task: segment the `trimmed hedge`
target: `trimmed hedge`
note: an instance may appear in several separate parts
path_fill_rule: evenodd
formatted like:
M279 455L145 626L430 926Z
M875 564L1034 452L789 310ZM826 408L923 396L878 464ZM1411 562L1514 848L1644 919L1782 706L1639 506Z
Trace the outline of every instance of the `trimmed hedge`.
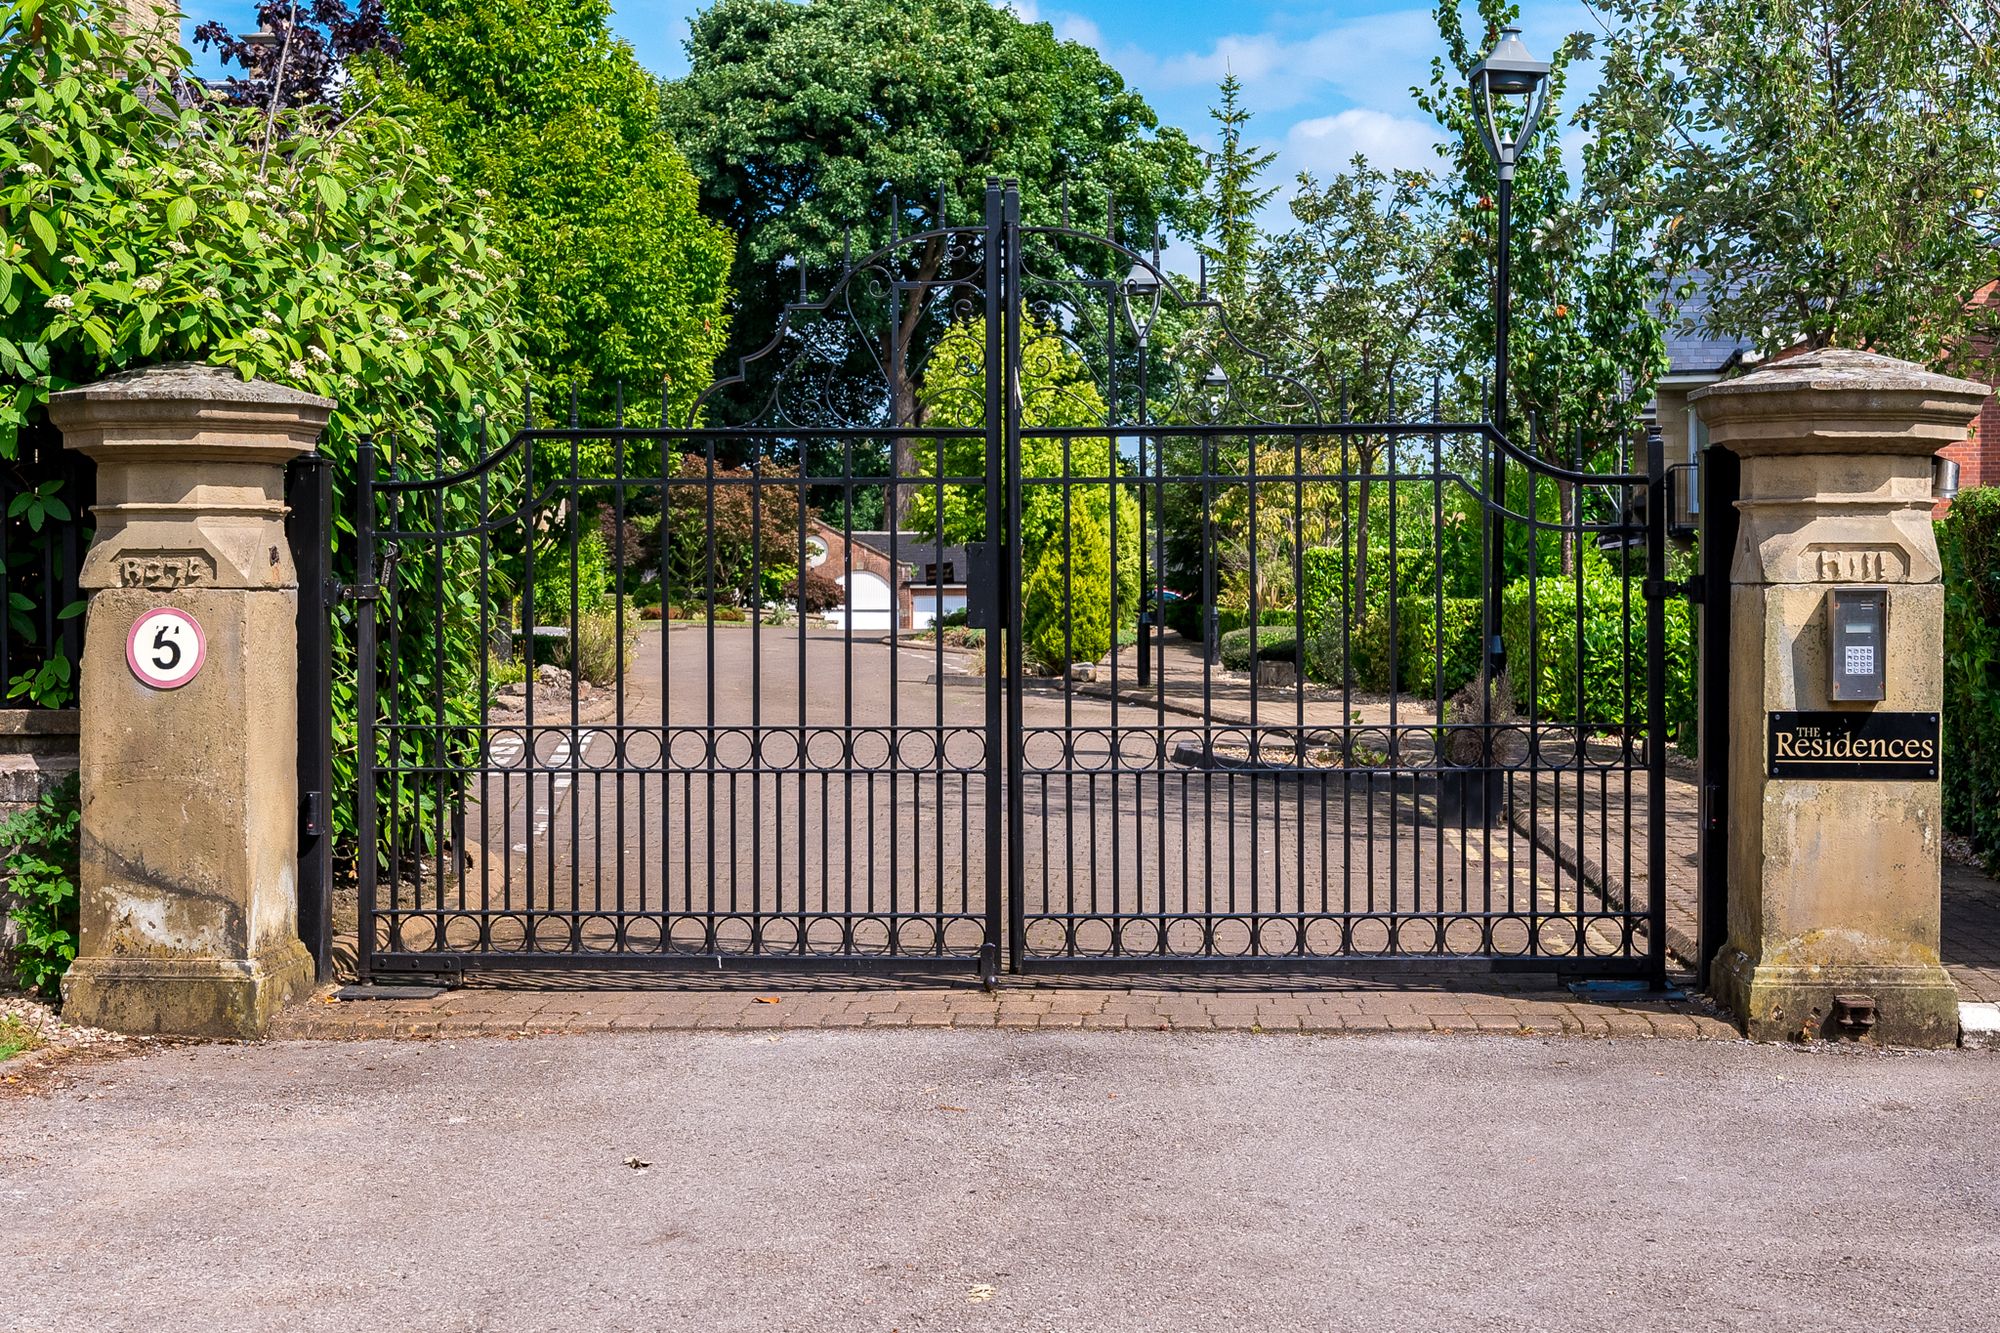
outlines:
M1267 625L1257 630L1257 642L1254 652L1256 660L1297 662L1299 655L1297 634L1294 627ZM1246 626L1221 635L1218 644L1219 656L1225 668L1238 671L1248 670L1252 657L1251 632Z
M1537 717L1553 722L1577 719L1579 710L1577 677L1578 605L1575 579L1557 575L1536 581L1533 642L1530 638L1530 585L1525 579L1509 585L1503 594L1502 629L1508 675L1517 706L1525 711L1532 697ZM1630 653L1626 651L1626 582L1599 571L1584 578L1582 608L1582 721L1588 725L1642 730L1645 723L1649 656L1644 638L1646 605L1637 579L1630 581ZM1676 598L1665 603L1666 722L1669 735L1684 734L1695 722L1695 686L1691 607ZM1627 664L1626 679L1620 680L1619 662ZM1626 715L1626 691L1629 686L1631 712Z
M1404 597L1398 609L1398 632L1401 643L1398 664L1405 689L1424 695L1450 697L1478 674L1482 663L1481 640L1484 601L1477 598L1444 598L1441 617L1437 599L1434 595ZM1442 642L1442 684L1438 679L1440 638Z
M1367 605L1347 612L1352 590L1347 551L1337 546L1306 551L1302 557L1302 590L1306 635L1305 672L1310 679L1331 684L1341 684L1343 663L1351 670L1356 688L1379 693L1389 689L1388 606L1393 566L1396 593L1405 600L1429 594L1434 607L1436 582L1433 554L1429 549L1404 548L1393 554L1380 549L1370 552Z
M2000 871L2000 488L1978 487L1961 492L1936 527L1944 574L1944 677L1942 794L1946 827L1969 838L1988 871Z

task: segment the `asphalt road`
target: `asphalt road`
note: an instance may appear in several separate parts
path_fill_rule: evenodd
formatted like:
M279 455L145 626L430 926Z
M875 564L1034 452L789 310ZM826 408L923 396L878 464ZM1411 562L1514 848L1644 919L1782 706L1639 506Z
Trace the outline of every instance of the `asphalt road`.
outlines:
M85 1066L64 1087L0 1096L0 1329L830 1330L1627 1329L1991 1330L2000 1324L1999 1064L1986 1055L1813 1052L1702 1043L1453 1038L1380 1040L1164 1035L867 1032L200 1047Z

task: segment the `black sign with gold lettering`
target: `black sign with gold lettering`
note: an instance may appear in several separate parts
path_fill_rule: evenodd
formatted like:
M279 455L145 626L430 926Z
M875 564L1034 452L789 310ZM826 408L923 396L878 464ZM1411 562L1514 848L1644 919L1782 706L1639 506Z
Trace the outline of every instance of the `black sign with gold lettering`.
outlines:
M1806 712L1771 712L1768 716L1768 775L1772 778L1877 780L1934 780L1938 777L1939 717L1936 713L1814 711Z

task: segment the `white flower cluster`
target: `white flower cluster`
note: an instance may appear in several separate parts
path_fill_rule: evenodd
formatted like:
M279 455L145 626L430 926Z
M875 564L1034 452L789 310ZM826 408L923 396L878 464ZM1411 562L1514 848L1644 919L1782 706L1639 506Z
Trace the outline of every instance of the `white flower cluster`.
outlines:
M136 279L133 284L134 290L141 293L149 294L159 291L162 285L162 279L156 275L148 275Z
M68 311L74 307L74 299L66 294L55 294L48 298L46 304L49 309L60 311Z

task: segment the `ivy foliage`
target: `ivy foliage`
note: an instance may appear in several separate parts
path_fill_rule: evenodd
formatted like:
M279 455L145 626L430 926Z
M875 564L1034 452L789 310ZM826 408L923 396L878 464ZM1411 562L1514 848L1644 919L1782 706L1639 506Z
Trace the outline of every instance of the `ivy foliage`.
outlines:
M632 407L640 419L658 410L657 385L666 384L669 413L682 422L709 381L727 335L725 304L734 241L723 228L700 215L697 182L661 123L660 90L626 43L610 35L606 0L388 0L387 10L401 60L376 62L362 80L410 107L435 153L469 186L490 196L500 220L500 244L521 269L519 312L538 384L576 389L588 420L608 419L617 409L620 385L633 386Z
M1944 572L1944 617L1943 800L1946 825L1971 839L1976 853L1989 870L2000 869L2000 487L1977 487L1960 492L1937 529Z
M479 406L518 385L527 369L511 264L496 245L491 210L412 140L391 100L343 120L319 109L275 115L229 105L186 79L187 52L165 44L133 42L101 25L85 0L0 0L0 456L13 456L27 431L45 430L48 395L134 367L179 360L205 362L327 396L338 404L318 448L332 460L335 493L334 578L359 583L351 526L358 440L375 433L390 456L456 466L476 455ZM422 764L443 733L420 724L462 719L471 704L478 585L466 560L452 555L438 571L412 560L399 567L404 679L423 681L406 763ZM353 807L354 658L349 624L337 625L335 645L336 827L345 835ZM416 524L465 527L466 513L405 515Z
M20 931L15 978L26 988L51 996L76 955L79 929L79 783L73 775L44 792L35 805L0 822L0 874L14 903L7 914Z

